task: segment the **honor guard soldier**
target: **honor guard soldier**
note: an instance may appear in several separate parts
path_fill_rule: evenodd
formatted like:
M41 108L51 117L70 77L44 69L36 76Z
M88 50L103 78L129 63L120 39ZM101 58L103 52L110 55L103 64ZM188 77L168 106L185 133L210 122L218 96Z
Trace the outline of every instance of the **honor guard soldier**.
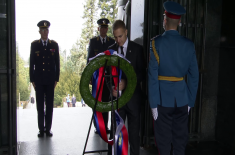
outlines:
M40 40L36 40L31 43L30 62L30 81L33 85L36 92L36 98L38 117L38 126L39 130L38 137L43 137L46 131L46 136L50 137L53 136L51 130L53 111L54 90L59 79L60 69L60 63L59 50L58 43L52 40L48 39L49 30L50 22L45 20L41 20L37 25L39 28L39 32L41 36ZM44 94L46 97L45 101L46 107L46 112L44 116Z
M170 155L171 147L171 143L173 146L173 155L185 155L185 149L188 139L188 114L190 107L194 107L198 87L199 75L194 43L190 40L178 33L177 28L180 22L181 15L185 14L185 9L178 3L172 1L168 1L163 4L165 11L163 25L165 32L162 34L152 39L150 43L150 57L148 71L148 97L154 120L154 126L155 138L160 155ZM183 79L187 75L187 82Z
M89 62L89 58L91 58L97 55L98 54L103 52L107 50L109 46L113 45L115 42L115 40L110 37L107 36L107 35L109 20L105 18L102 18L97 21L98 26L99 36L95 37L91 39L90 40L88 51L87 63ZM102 100L103 102L107 102L110 101L110 92L108 89L107 84L106 86L107 81L105 79L104 83L102 96ZM103 115L105 126L108 134L110 131L107 127L108 123L108 112L104 112ZM95 129L95 133L97 133L96 131Z

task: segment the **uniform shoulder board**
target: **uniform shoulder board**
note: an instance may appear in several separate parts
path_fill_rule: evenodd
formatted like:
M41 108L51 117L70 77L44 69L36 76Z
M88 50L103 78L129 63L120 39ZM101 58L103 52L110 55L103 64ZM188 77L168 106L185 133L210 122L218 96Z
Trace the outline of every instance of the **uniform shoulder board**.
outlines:
M35 40L31 43L37 42L40 40Z
M55 40L51 40L51 42L53 42L57 43Z
M156 38L162 35L158 35L156 36L152 38L151 37L151 41Z

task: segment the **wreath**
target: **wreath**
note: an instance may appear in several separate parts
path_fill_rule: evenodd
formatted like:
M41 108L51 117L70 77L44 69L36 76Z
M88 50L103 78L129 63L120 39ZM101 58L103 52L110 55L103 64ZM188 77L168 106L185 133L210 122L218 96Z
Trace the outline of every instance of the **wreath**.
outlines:
M137 81L135 72L131 64L124 59L118 56L114 55L101 55L91 60L85 68L82 74L80 82L80 93L83 99L87 105L93 109L95 105L96 100L92 95L90 91L89 86L90 80L94 72L101 67L105 65L106 59L107 61L107 66L118 66L118 60L120 61L119 63L119 67L125 74L127 78L127 87L126 85L125 90L123 93L119 99L118 97L118 107L120 108L126 104L131 98L135 90L136 85ZM97 101L96 109L94 110L101 112L107 112L112 110L112 105L111 101L109 102L101 102ZM116 106L117 100L113 100L114 110L118 108Z

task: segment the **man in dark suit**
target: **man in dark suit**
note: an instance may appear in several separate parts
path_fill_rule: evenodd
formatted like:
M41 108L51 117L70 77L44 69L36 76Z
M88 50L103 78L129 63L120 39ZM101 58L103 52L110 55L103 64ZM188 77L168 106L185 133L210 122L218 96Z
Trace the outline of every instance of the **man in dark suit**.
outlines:
M97 21L98 26L99 24L98 30L100 35L91 39L90 40L88 52L87 63L89 62L89 58L91 58L97 55L98 54L103 52L107 50L109 46L113 45L115 43L114 39L111 38L107 36L107 35L109 20L105 18L102 18ZM106 82L107 84L107 82L105 78L104 83L102 97L102 101L105 102L111 101L110 100L110 92L108 88ZM105 113L102 113L104 121L104 123L106 128L106 132L109 133L110 131L107 126L108 124L108 112L103 112ZM95 132L96 133L97 133L96 129Z
M116 20L113 25L113 33L116 43L110 47L108 48L114 50L121 54L130 61L135 71L137 78L137 83L135 91L132 97L128 103L126 105L119 109L118 113L122 118L125 122L126 116L128 120L128 135L130 147L130 155L139 155L139 149L140 141L139 137L140 123L140 106L143 99L142 100L141 82L144 77L145 68L144 67L144 58L143 47L140 45L134 42L129 40L127 36L127 30L124 22L120 20ZM125 83L123 79L122 82L118 86L122 88ZM117 97L117 91L113 89L113 96ZM111 147L109 144L109 150L108 154L111 155ZM111 139L113 138L112 131L109 138ZM125 82L128 84L128 81Z
M53 136L51 130L53 110L54 90L58 81L59 81L60 67L59 48L57 42L49 39L48 38L50 22L45 20L41 20L37 25L39 28L39 32L41 36L40 40L36 40L31 43L30 64L30 80L32 83L36 92L36 98L38 117L38 126L39 130L38 137L43 137L46 131L46 136L50 137ZM44 115L44 94L46 97L46 115ZM44 118L45 120L45 127L44 124Z

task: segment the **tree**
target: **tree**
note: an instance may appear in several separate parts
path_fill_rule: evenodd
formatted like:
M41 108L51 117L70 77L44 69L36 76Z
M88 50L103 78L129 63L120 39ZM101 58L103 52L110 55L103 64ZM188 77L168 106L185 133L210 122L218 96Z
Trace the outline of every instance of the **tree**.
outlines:
M16 47L16 70L17 86L17 101L19 97L18 94L20 93L20 99L21 101L25 101L29 99L30 92L29 89L29 67L25 67L25 64L28 64L20 57L18 49L18 44Z
M78 101L79 99L80 101L81 97L79 92L80 78L76 73L71 70L71 68L66 68L60 75L60 79L58 83L57 84L56 89L55 87L54 102L55 106L62 106L63 102L64 101L62 101L65 96L67 96L67 94L74 94L76 97Z
M89 40L90 39L94 36L95 29L96 27L94 26L96 21L96 16L97 8L95 4L96 0L86 0L86 4L84 6L84 10L82 18L86 21L83 24L84 28L82 30L81 36L79 40L77 40L70 51L71 55L70 59L75 70L74 71L80 75L81 75L85 67L87 62L86 63L87 55L87 51Z
M109 19L110 23L109 25L109 29L107 33L108 36L113 36L112 31L111 25L112 25L115 20L117 16L117 0L99 0L98 4L98 8L101 10L100 17L101 18L105 18Z

